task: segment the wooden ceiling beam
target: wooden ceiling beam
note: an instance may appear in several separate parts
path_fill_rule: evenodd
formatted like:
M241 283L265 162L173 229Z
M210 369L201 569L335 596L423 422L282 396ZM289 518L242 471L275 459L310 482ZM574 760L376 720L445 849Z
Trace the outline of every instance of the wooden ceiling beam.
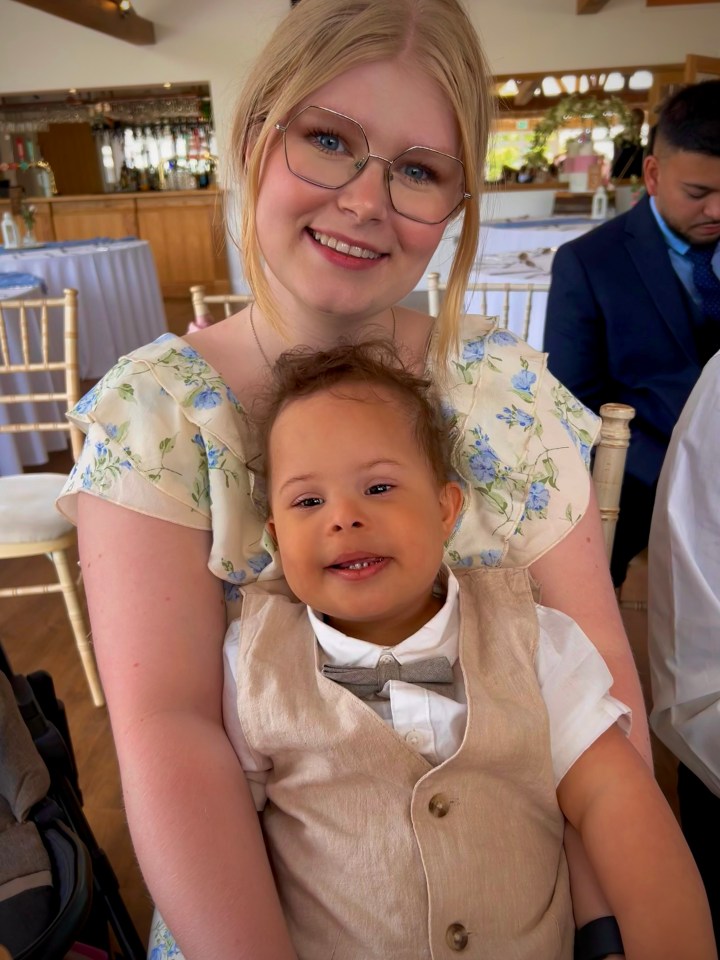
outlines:
M579 15L598 13L610 0L576 0L576 13Z
M521 107L527 105L534 96L536 90L540 84L541 78L536 77L532 79L526 79L519 85L518 92L512 99L516 106Z
M14 0L14 1L56 16L60 18L136 45L150 45L155 43L154 23L139 16L132 8L126 12L121 12L115 0Z

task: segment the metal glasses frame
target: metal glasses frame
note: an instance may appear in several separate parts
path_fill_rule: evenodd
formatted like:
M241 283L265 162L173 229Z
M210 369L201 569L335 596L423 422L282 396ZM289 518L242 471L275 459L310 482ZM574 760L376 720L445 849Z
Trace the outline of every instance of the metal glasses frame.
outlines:
M285 157L288 170L299 179L324 189L339 190L351 183L365 168L370 159L376 159L386 164L385 179L391 206L396 213L412 221L430 225L436 225L449 219L465 201L472 199L472 194L464 191L462 197L449 213L438 220L428 220L411 216L397 209L394 203L390 187L391 167L402 155L419 148L455 161L462 167L464 185L465 171L463 162L457 157L420 144L409 146L402 151L392 160L370 152L368 138L363 126L357 120L332 109L315 105L308 105L291 117L286 124L276 123L274 128L282 133ZM355 124L363 134L368 154L361 160L355 163L356 171L345 183L334 186L319 182L299 174L291 167L287 149L286 132L293 122L302 114L309 109L321 110Z

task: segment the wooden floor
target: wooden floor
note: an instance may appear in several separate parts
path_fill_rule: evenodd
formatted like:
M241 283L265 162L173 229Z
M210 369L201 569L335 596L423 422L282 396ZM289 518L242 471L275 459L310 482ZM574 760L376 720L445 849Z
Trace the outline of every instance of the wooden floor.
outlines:
M66 706L84 794L86 815L99 842L109 857L120 883L121 893L143 940L148 936L152 906L133 855L124 815L121 791L107 711L92 706L61 598L56 595L5 600L0 603L0 639L16 673L25 673L44 668L53 676L58 694ZM0 562L0 583L2 587L41 582L53 569L45 558L31 558L26 560ZM625 610L624 618L641 677L648 692L646 647L647 615L643 610ZM674 763L668 752L655 743L656 772L660 783L674 807ZM646 567L642 557L632 565L623 595L625 600L643 600L646 596ZM189 305L184 301L171 301L166 304L170 329L177 333L183 333L190 315ZM41 470L67 473L70 466L69 455L61 454Z

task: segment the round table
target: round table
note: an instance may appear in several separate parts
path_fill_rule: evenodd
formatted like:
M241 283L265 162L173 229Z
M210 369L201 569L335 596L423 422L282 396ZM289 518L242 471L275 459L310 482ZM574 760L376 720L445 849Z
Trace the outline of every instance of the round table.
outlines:
M25 250L0 251L0 273L18 271L29 272L43 279L48 296L61 296L65 287L78 289L78 346L80 379L99 379L121 356L154 339L167 331L164 309L151 248L147 241L131 240L116 241L104 239L97 241L56 242Z

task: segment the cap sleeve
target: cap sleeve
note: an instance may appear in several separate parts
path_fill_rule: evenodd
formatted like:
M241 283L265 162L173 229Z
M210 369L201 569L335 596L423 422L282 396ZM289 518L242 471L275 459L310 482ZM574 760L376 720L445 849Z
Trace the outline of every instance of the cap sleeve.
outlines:
M253 581L272 561L263 544L264 518L252 500L254 476L247 466L255 454L245 414L227 384L202 358L180 338L168 335L120 360L68 415L87 434L83 450L58 500L58 509L75 523L77 494L83 491L149 516L214 533L208 567L226 583L226 599L239 599L239 584Z
M456 432L453 462L464 490L465 506L445 556L450 566L528 566L563 538L581 518L588 504L590 486L589 457L599 431L600 419L577 400L547 371L546 356L506 330L498 329L479 318L468 318L458 355L451 359L447 375L447 416Z

